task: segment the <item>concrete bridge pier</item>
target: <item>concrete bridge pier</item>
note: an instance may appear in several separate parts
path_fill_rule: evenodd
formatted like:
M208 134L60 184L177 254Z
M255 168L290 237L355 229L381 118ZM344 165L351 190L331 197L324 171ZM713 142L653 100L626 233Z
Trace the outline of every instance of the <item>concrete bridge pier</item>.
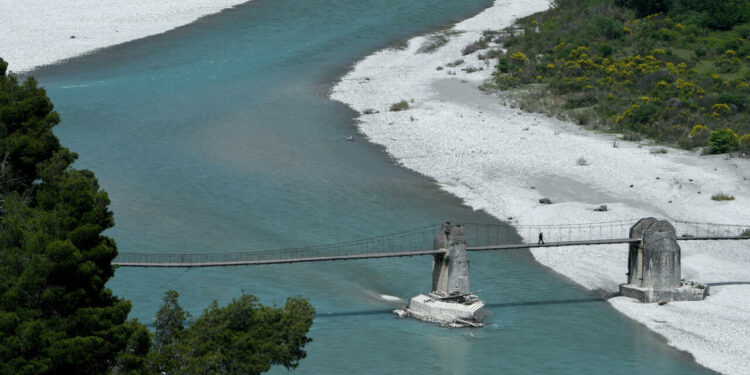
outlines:
M471 293L469 263L466 247L466 240L464 228L460 225L456 225L446 222L441 227L433 241L433 249L445 251L434 255L432 271L432 292L418 295L410 299L408 306L394 311L400 317L414 317L418 319L453 327L482 326L482 315L485 305L479 298Z
M681 250L677 242L676 231L670 222L653 218L645 218L638 221L630 230L629 237L643 239L638 243L630 243L628 262L628 283L620 285L620 291L623 296L634 298L642 302L694 301L703 299L708 295L709 287L691 282L684 282L681 278Z
M470 280L469 261L466 249L466 241L464 228L460 225L455 225L447 222L442 225L441 229L437 234L433 242L433 250L447 249L445 253L438 254L434 255L432 275L432 293L439 296L444 297L470 293Z

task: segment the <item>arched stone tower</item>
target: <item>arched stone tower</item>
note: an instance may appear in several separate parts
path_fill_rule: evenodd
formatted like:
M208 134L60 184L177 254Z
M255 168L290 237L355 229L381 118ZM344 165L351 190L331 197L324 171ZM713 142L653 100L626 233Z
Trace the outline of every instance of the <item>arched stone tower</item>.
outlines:
M670 222L653 218L646 218L638 221L630 230L630 238L642 238L639 243L630 243L628 261L628 283L620 286L621 294L637 299L642 302L675 301L702 300L708 293L708 287L692 283L686 284L681 281L681 249L677 242L676 231Z

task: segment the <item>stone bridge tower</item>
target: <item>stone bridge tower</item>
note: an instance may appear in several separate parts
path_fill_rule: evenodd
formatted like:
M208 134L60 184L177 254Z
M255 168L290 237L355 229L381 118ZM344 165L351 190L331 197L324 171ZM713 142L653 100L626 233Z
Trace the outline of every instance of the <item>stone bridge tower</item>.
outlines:
M642 238L639 243L630 243L628 261L628 283L620 286L621 295L634 298L642 302L703 300L708 293L708 287L689 283L683 283L681 279L681 249L677 242L675 229L670 222L653 218L645 218L638 221L630 230L629 238Z
M454 225L449 222L445 222L433 241L433 247L435 250L442 249L446 249L446 253L434 255L432 275L432 293L439 296L448 296L466 294L470 293L470 281L469 260L466 249L466 240L464 228L460 225Z

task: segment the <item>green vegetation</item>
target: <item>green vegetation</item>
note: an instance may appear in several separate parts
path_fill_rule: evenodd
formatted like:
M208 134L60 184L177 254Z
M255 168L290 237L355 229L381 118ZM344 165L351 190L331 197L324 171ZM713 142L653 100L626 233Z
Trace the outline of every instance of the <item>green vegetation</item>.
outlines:
M739 146L739 139L736 133L730 129L724 128L710 132L709 139L710 153L723 153L736 150Z
M107 194L101 190L93 172L71 168L77 154L61 146L51 129L61 121L44 89L31 77L21 84L14 75L6 73L7 64L0 58L0 374L155 374L165 370L172 374L258 374L277 364L293 369L306 354L302 349L310 340L307 336L315 310L302 298L289 299L283 309L258 305L256 297L245 295L222 309L214 302L196 322L183 329L184 314L176 303L177 293L168 293L167 304L158 315L154 345L148 330L136 320L126 320L132 306L129 301L116 297L105 285L115 272L111 262L117 255L115 241L101 233L114 225Z
M395 112L401 111L409 109L409 105L407 101L405 100L400 101L400 102L392 104L390 108L390 111Z
M740 236L745 237L750 237L750 229L745 229L740 235Z
M179 306L177 291L167 291L164 297L164 304L158 312L155 324L154 349L148 356L147 365L149 372L175 374L259 374L269 370L272 365L282 365L288 369L294 369L307 354L302 348L312 340L305 336L312 323L314 311L311 305L301 297L289 298L283 308L275 308L259 305L256 296L244 295L224 307L219 307L215 301L206 309L202 316L185 327L185 321L191 316Z
M52 373L103 374L114 366L116 356L127 348L131 337L142 332L138 324L126 320L131 307L130 302L113 296L104 284L115 274L110 262L117 254L114 241L101 233L113 225L113 215L108 209L109 200L106 193L100 190L96 179L91 171L77 170L70 167L77 155L60 145L51 130L60 120L43 89L31 78L20 85L15 76L6 74L7 63L0 59L0 197L0 345L0 374L41 374Z
M739 150L744 153L750 155L750 134L746 134L739 138Z
M713 195L712 195L711 199L717 201L730 201L735 199L735 197L734 196L723 193L718 193Z
M519 103L526 99L540 104L523 108L560 114L596 129L639 135L688 148L710 146L708 152L719 153L747 149L750 138L750 45L750 0L663 0L556 0L552 9L521 19L518 24L526 31L520 35L500 37L508 53L500 53L493 87L503 90L521 88Z

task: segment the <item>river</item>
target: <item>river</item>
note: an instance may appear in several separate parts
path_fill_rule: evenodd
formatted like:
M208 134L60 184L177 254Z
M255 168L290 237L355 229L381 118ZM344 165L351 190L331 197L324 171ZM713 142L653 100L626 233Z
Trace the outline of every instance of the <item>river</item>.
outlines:
M379 147L368 143L356 133L355 112L328 98L332 85L358 60L374 51L471 16L491 3L486 0L395 1L257 0L166 33L106 49L32 72L47 89L64 121L55 129L63 144L81 155L76 167L94 170L111 199L117 226L109 232L122 252L226 252L301 246L363 238L446 221L497 223L497 219L463 205L460 200L440 190L433 181L399 166ZM397 320L389 311L398 304L381 298L381 294L406 298L430 289L431 258L423 257L288 265L198 269L119 269L109 285L116 294L133 301L131 316L150 325L166 289L178 290L183 306L197 316L213 299L225 304L243 291L259 296L264 304L283 304L287 295L307 296L318 311L306 357L296 374L388 374L392 373L483 374L511 373L516 374L699 374L712 373L696 365L688 355L669 347L663 339L627 318L582 288L535 262L528 252L472 254L472 283L493 312L486 328L468 330L443 328L413 320ZM352 135L359 141L349 143L341 138ZM272 373L287 373L282 367Z

